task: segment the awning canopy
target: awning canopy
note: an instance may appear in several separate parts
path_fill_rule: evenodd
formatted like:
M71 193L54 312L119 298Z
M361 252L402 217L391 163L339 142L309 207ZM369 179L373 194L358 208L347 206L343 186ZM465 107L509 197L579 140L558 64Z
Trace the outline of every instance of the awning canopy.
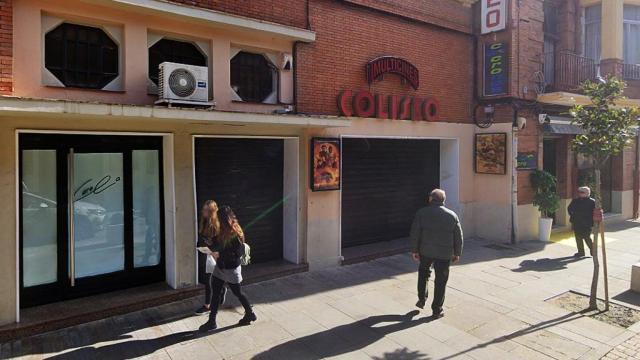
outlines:
M565 135L577 135L585 133L579 126L568 123L544 123L543 126L543 131L548 134Z

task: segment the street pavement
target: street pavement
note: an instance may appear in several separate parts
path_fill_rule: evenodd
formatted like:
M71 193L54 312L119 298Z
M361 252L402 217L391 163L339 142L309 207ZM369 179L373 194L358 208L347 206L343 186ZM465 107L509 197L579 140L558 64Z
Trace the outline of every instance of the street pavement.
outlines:
M0 345L0 358L42 359L127 359L140 357L147 359L331 359L417 360L456 359L638 359L640 350L640 322L626 329L593 319L581 313L568 312L546 300L571 290L587 294L590 286L592 260L572 258L576 246L571 238L556 235L552 243L524 242L514 246L499 244L480 239L471 239L466 242L462 261L452 267L445 303L445 317L435 320L429 318L430 310L416 310L416 265L407 253L359 264L300 274L247 286L246 291L259 318L252 326L242 327L236 326L243 312L233 298L219 316L219 330L209 333L198 332L198 328L207 317L192 315L203 299L195 298ZM610 292L613 301L640 310L640 296L629 291L631 265L640 261L640 223L626 222L609 227L607 235Z

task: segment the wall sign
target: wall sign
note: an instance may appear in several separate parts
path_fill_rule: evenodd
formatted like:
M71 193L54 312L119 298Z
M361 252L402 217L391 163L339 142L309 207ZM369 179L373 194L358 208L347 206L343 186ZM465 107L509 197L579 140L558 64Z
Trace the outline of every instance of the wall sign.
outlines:
M366 66L366 71L368 83L371 84L376 80L377 80L383 75L387 73L391 73L399 75L410 84L413 88L417 90L419 86L419 71L415 66L406 60L391 56L383 56L369 61Z
M508 47L506 43L500 42L496 42L494 43L488 43L484 44L483 87L483 96L488 97L506 95L508 94L509 81L508 66Z
M394 95L387 96L380 94L374 94L365 90L355 92L347 90L340 93L338 97L338 105L341 115L349 117L353 116L370 118L372 117L388 119L424 121L436 121L439 119L440 107L439 101L433 97L426 98L412 97L401 97Z
M517 170L530 170L537 169L537 154L534 152L518 152L517 157Z
M481 0L481 34L487 34L493 32L504 30L506 27L508 15L507 12L507 0Z
M358 91L345 90L338 95L337 104L341 115L349 117L353 116L371 118L423 121L439 121L440 103L436 98L432 97L423 98L407 96L387 95L370 92L366 90ZM380 80L383 75L388 73L397 74L411 85L415 91L419 86L419 71L414 65L403 59L390 56L384 56L369 61L366 65L367 80L370 85L376 80Z
M328 138L311 138L310 153L312 157L311 166L311 191L318 191L339 190L341 186L341 179L340 175L341 167L341 144L340 139Z

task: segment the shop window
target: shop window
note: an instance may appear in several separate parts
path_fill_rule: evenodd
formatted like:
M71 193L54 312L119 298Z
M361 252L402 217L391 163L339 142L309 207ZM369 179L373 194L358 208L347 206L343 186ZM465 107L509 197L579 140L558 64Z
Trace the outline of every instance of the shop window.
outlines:
M232 58L230 63L231 71L231 87L242 101L275 103L277 90L277 78L278 76L276 68L264 55L241 51Z
M45 66L64 86L94 89L101 89L118 77L119 69L119 51L118 46L104 30L100 28L67 23L63 23L45 34Z
M585 56L599 62L601 54L601 5L585 7L584 43L584 52Z
M161 39L149 48L149 66L148 70L149 78L155 85L158 85L158 81L159 65L163 62L171 62L189 65L202 66L207 66L207 58L199 48L195 44L190 42L167 39Z
M634 5L624 5L624 62L627 64L640 64L640 6Z

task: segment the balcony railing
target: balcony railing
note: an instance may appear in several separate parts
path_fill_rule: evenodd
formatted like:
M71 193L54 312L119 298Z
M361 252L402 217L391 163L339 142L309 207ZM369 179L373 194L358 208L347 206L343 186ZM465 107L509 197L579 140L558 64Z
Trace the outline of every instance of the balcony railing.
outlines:
M623 67L623 78L626 80L640 80L640 65L636 64L624 64Z
M592 59L574 54L570 52L563 51L559 52L544 54L543 65L543 70L545 82L545 92L562 91L576 92L584 81L596 79L598 72L598 65L596 61Z

